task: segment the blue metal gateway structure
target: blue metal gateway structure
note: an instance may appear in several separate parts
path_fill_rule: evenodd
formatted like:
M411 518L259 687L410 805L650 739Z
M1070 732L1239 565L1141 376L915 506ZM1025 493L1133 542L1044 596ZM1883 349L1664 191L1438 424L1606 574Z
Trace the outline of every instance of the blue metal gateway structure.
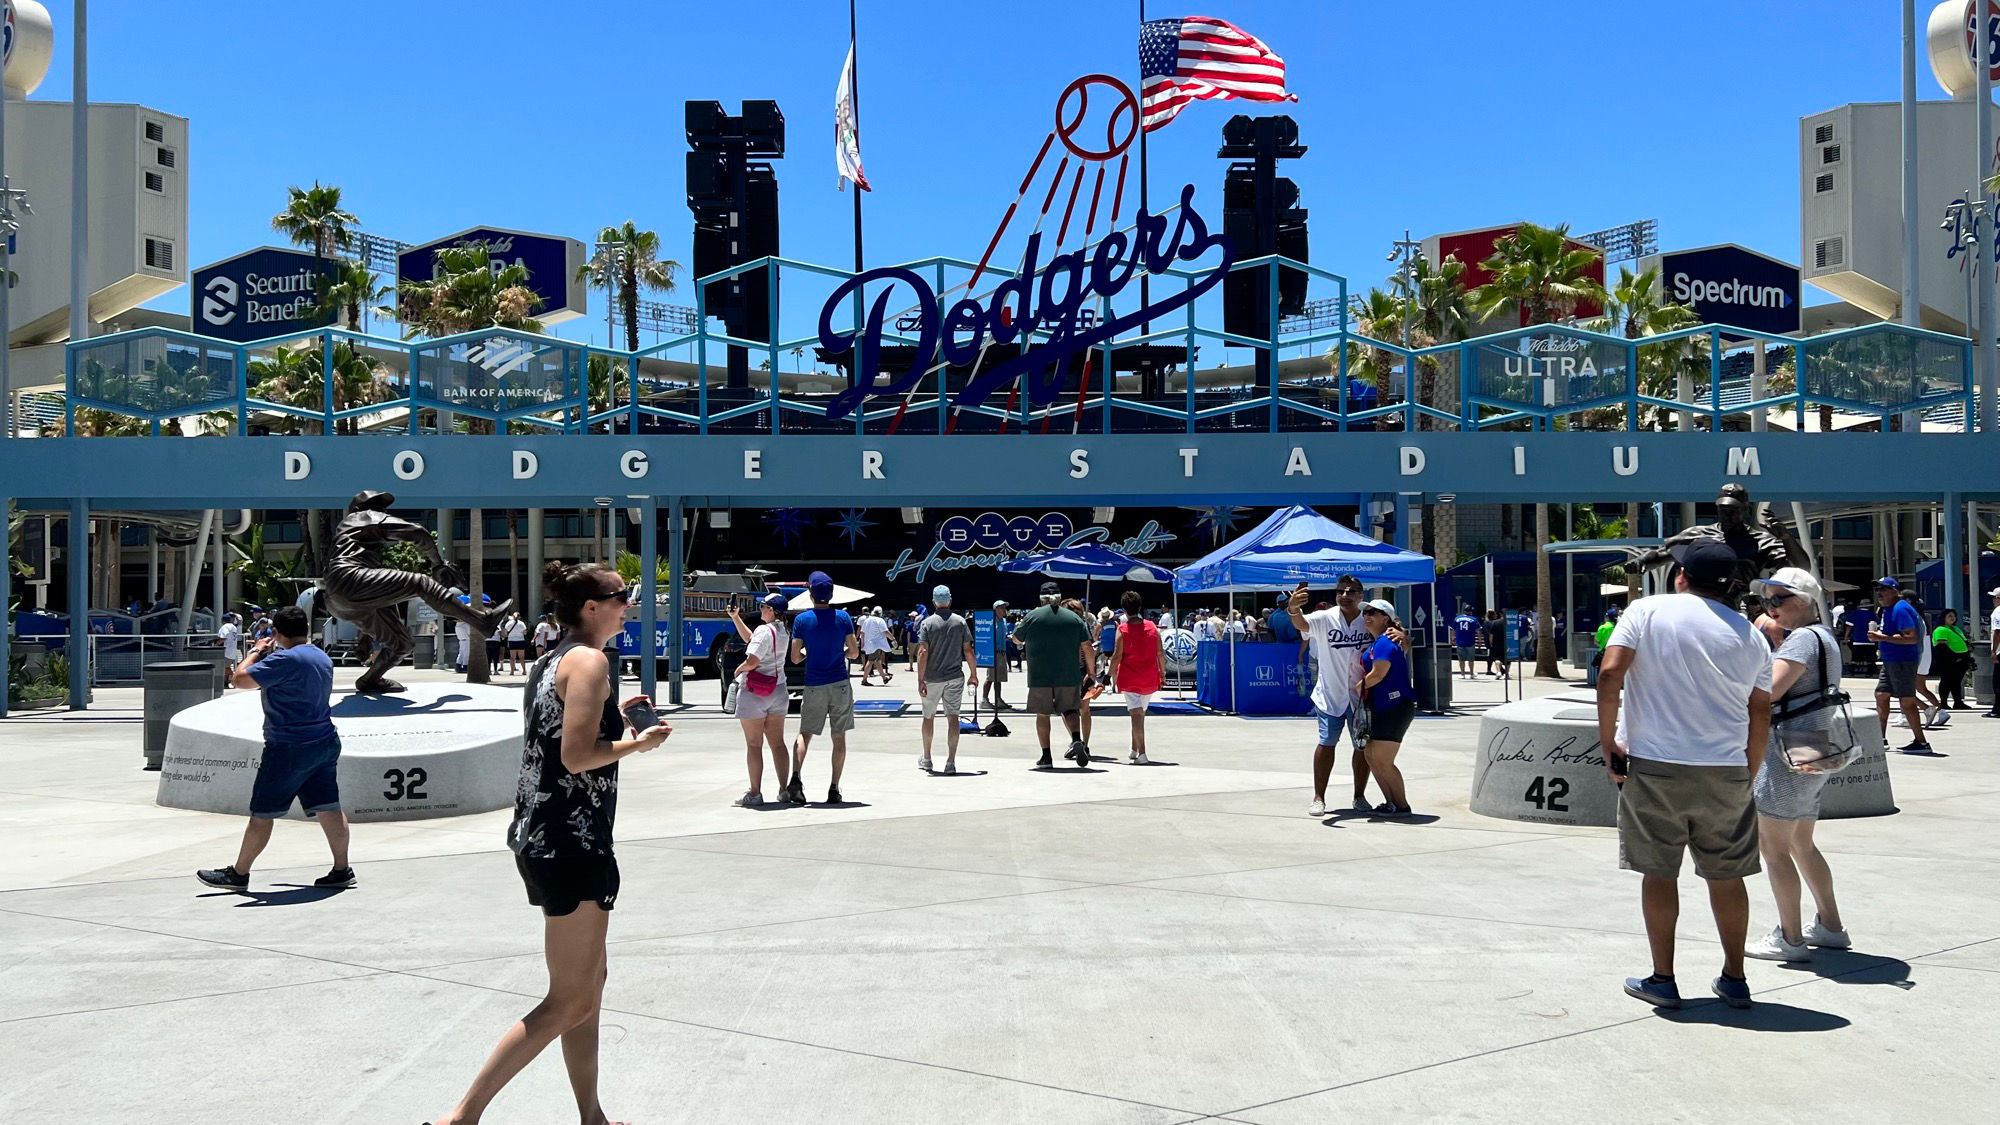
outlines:
M1290 331L1255 340L1201 324L1192 301L1174 318L1091 347L1052 400L959 401L970 371L908 355L925 368L905 393L866 399L844 418L832 406L846 376L783 369L823 339L782 333L781 296L848 281L850 272L772 257L701 282L765 267L772 313L768 342L734 339L705 327L632 353L500 328L436 340L397 340L326 328L244 345L160 328L121 333L69 346L66 437L0 442L0 500L70 514L70 558L83 559L90 510L339 507L359 488L392 490L406 507L586 507L604 498L642 511L643 579L651 587L658 512L666 509L670 557L681 559L682 514L688 507L1285 504L1367 493L1404 503L1451 494L1462 501L1705 500L1730 479L1777 500L1935 499L1947 514L1943 558L1961 557L1963 501L2000 498L2000 438L1974 431L1969 341L1887 323L1809 338L1761 337L1792 356L1759 385L1734 378L1727 349L1759 334L1714 324L1639 340L1549 325L1412 350L1356 334L1347 323ZM1765 433L1759 418L1775 414L1795 428L1823 408L1886 432ZM138 418L156 439L75 436L79 409ZM306 368L336 372L313 402L258 397ZM1299 262L1266 256L1230 268L1261 270L1301 269L1347 304L1346 279ZM1202 345L1251 348L1272 362L1197 370L1193 361ZM718 351L736 345L765 358L751 385L729 386ZM974 264L940 257L907 266L944 295ZM1373 387L1351 377L1365 352L1404 376ZM199 416L215 439L158 438L165 422ZM1942 420L1957 432L1887 432L1896 418ZM70 567L70 605L87 605L86 568ZM480 419L487 433L438 432L456 419ZM1202 274L1176 267L1155 272L1192 287ZM85 667L72 663L72 703L81 705ZM883 342L908 349L915 340L894 330ZM1097 323L1116 319L1100 298Z

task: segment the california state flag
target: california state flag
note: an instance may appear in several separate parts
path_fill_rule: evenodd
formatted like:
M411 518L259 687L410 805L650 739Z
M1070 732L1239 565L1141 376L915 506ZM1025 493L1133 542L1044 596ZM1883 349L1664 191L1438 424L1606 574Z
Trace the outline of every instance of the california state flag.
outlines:
M852 44L841 73L836 95L836 121L835 125L836 147L837 185L844 191L845 181L853 181L862 191L872 190L863 171L858 139L858 125L853 95L855 58L854 49Z

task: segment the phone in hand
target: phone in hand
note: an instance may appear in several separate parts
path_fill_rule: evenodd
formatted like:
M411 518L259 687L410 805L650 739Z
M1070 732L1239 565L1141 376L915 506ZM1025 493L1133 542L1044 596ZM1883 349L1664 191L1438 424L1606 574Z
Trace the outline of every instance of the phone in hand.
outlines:
M657 711L649 702L642 700L634 700L622 709L623 715L635 733L642 733L659 724L659 717Z

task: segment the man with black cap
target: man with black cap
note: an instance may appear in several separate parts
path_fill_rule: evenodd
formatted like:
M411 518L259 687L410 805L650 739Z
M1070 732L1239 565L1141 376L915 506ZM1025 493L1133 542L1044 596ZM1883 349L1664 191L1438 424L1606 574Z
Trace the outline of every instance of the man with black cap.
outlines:
M1684 852L1693 852L1695 872L1705 880L1723 951L1723 969L1711 989L1731 1007L1747 1007L1751 1001L1743 964L1749 905L1743 879L1761 870L1751 781L1761 765L1771 723L1772 652L1762 636L1725 600L1738 572L1738 556L1727 543L1713 537L1695 539L1673 549L1675 594L1644 598L1623 613L1606 646L1599 672L1599 738L1610 779L1621 788L1618 809L1620 866L1643 875L1642 906L1652 958L1652 975L1625 980L1626 993L1662 1008L1678 1008L1682 1002L1674 976L1675 930L1679 912L1678 877Z
M1914 736L1914 741L1898 749L1907 754L1929 754L1933 752L1925 736L1922 712L1917 699L1919 680L1918 668L1922 652L1922 617L1901 595L1900 583L1893 576L1883 576L1874 583L1874 591L1880 611L1879 618L1869 626L1867 638L1878 646L1880 669L1876 691L1878 719L1885 744L1891 701L1898 705Z
M1079 736L1081 685L1093 677L1095 666L1092 629L1083 619L1061 605L1060 585L1052 581L1041 584L1039 607L1026 615L1014 633L1025 649L1029 709L1034 713L1041 752L1036 769L1053 767L1050 743L1053 714L1060 713L1071 740L1065 757L1086 769L1090 761L1088 748Z

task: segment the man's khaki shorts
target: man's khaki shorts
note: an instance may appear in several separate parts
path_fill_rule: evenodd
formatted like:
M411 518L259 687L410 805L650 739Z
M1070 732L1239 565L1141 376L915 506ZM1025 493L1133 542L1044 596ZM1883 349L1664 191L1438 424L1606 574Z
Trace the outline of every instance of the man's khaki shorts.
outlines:
M802 692L800 732L804 734L819 735L830 725L833 734L840 735L852 730L855 724L854 703L851 681L843 680L827 685L807 685Z
M922 716L927 719L932 718L941 708L946 717L956 718L960 712L965 681L962 676L944 680L928 680L924 687L922 703Z
M1072 714L1079 711L1081 704L1081 690L1076 684L1056 687L1032 687L1028 688L1027 703L1029 712L1036 715Z
M1695 873L1708 880L1741 878L1760 872L1758 840L1750 771L1747 765L1701 766L1632 758L1618 804L1620 867L1647 875L1673 878L1679 875L1684 850L1693 852Z

